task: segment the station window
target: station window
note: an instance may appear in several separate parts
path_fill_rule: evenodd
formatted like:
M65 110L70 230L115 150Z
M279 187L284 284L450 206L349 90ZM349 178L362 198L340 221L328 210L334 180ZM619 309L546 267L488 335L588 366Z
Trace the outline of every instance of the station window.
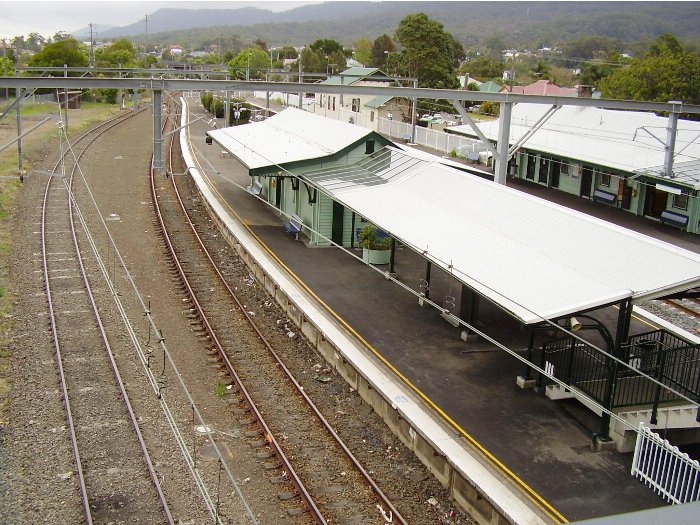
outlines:
M371 111L370 114L370 121L373 122L374 122L374 111Z
M352 101L352 111L355 112L359 112L360 100L359 98L353 98Z
M611 183L611 175L606 173L601 173L600 176L600 184L601 186L610 187Z
M688 209L688 194L673 194L672 203L672 207L677 209L686 210Z
M569 164L565 162L562 161L560 165L560 174L563 175L569 175Z

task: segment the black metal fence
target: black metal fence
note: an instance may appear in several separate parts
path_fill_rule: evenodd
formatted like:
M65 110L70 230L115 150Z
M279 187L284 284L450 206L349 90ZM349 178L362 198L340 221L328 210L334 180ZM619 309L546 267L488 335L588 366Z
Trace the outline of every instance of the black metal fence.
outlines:
M683 399L668 388L692 399L700 399L700 348L659 329L645 333L631 336L621 348L620 359L630 366L626 367L589 345L572 337L561 338L542 344L541 367L566 384L576 388L610 409L629 406L667 404ZM641 375L646 375L660 382L662 386ZM552 381L542 376L539 383Z

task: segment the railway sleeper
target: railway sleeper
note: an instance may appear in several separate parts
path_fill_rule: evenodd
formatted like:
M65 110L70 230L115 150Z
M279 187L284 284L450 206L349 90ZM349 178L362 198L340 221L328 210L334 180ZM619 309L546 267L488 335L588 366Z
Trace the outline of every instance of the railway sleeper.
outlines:
M296 491L282 491L278 493L278 499L282 501L289 501L299 496L299 493Z

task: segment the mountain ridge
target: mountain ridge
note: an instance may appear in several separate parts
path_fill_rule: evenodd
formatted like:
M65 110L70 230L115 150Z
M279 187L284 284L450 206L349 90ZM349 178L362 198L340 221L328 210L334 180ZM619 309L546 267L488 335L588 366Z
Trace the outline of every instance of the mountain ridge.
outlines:
M423 12L444 24L446 29L465 44L473 44L490 34L499 33L506 41L527 38L544 41L565 40L588 34L599 34L628 40L654 37L669 30L682 37L698 38L700 34L700 13L695 2L435 2L365 2L353 1L312 4L276 13L268 10L252 7L233 9L191 9L163 8L148 16L148 39L155 43L160 37L174 38L173 32L187 32L186 41L194 41L197 31L202 32L216 28L221 32L234 32L246 42L260 37L273 45L291 44L298 45L307 44L319 38L333 38L348 44L362 35L373 39L383 33L393 33L401 19L411 12ZM98 33L99 38L138 37L144 34L144 20Z

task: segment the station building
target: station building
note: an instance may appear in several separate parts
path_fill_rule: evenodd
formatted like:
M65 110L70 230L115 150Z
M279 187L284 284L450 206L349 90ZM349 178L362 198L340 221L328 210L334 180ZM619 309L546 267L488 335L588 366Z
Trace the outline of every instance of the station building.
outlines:
M666 174L664 168L664 145L667 139L668 118L645 112L609 110L591 107L561 106L520 147L509 162L509 176L590 199L696 233L700 233L700 122L679 119L676 137L673 173ZM509 144L514 144L527 134L551 108L541 105L520 103L513 106ZM477 123L486 138L495 143L498 136L499 120ZM477 136L471 127L464 125L449 128L449 132L472 136Z
M329 239L337 244L349 246L353 243L353 232L366 223L361 217L357 217L304 180L302 176L306 172L356 164L392 142L373 130L289 107L264 121L206 132L212 139L241 162L248 169L251 181L248 191L265 199L282 213L285 218L295 215L302 220L311 245L323 246L330 245Z

